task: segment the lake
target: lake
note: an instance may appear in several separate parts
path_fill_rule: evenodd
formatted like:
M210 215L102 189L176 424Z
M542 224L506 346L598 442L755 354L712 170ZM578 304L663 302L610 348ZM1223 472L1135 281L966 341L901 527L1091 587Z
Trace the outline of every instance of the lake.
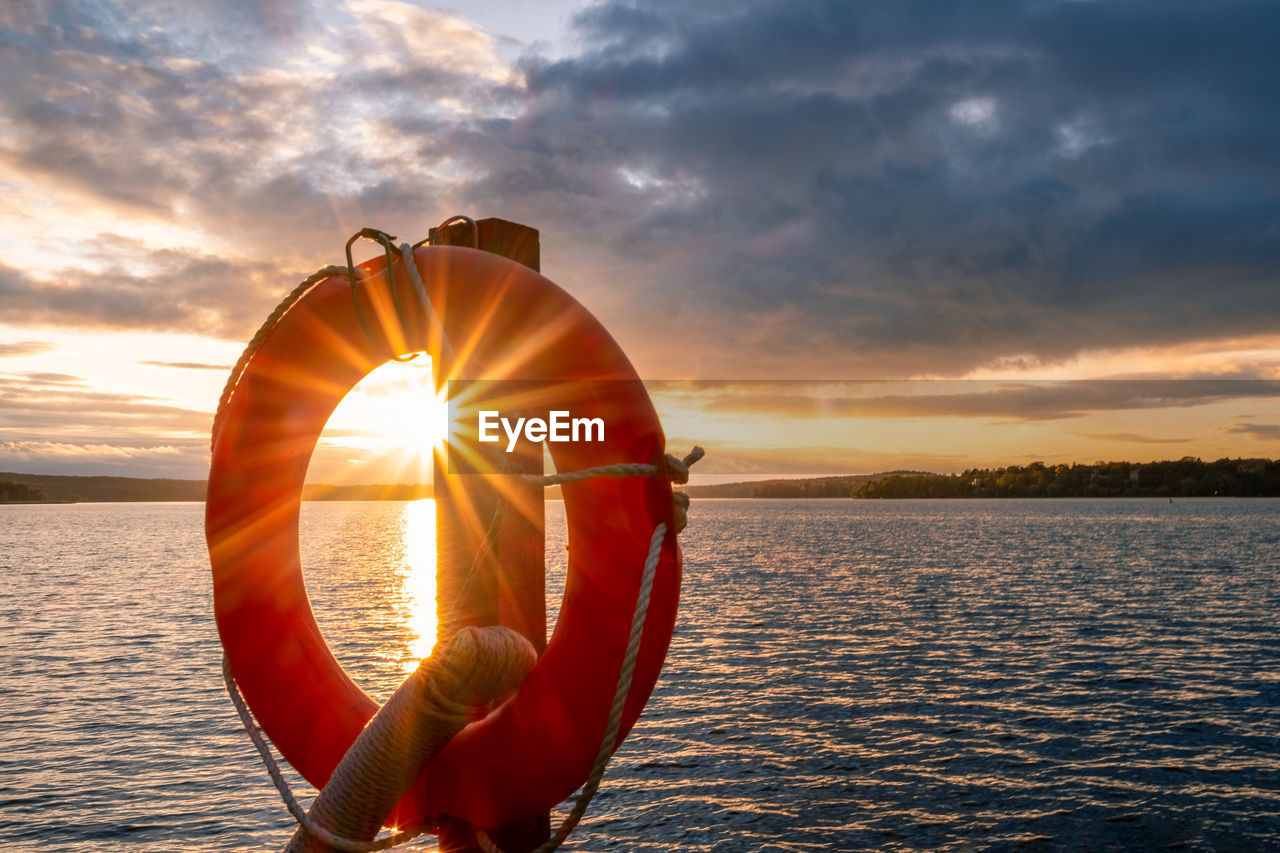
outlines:
M645 714L618 753L586 818L565 849L669 851L832 851L902 849L1261 850L1280 842L1280 499L1105 500L695 501L684 536L685 578L680 616L666 668ZM278 850L293 826L223 692L200 504L79 504L0 506L0 840L6 850ZM425 503L308 503L303 512L303 559L318 618L340 660L368 692L385 699L431 642L433 619L433 505ZM549 608L554 612L564 569L562 504L548 502ZM402 849L434 850L429 838Z

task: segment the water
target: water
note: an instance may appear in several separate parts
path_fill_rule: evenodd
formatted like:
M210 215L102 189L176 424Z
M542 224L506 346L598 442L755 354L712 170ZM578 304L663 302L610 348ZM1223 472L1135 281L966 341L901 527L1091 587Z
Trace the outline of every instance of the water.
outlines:
M1262 850L1280 845L1280 501L1207 499L1164 503L1149 500L959 502L699 501L685 536L686 576L680 620L667 666L646 714L622 748L570 850L827 851L902 849ZM279 848L292 826L222 692L199 504L90 505L0 507L0 842L6 850L257 850ZM390 693L429 632L429 504L335 503L305 505L304 559L322 627L345 666L375 696ZM553 590L563 571L561 504L547 505Z

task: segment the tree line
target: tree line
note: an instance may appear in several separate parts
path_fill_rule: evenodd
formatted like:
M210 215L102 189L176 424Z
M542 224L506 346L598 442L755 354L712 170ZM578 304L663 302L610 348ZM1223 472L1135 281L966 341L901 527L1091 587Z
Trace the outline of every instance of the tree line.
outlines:
M1108 462L1047 465L1043 462L989 469L970 469L958 474L899 473L883 475L853 486L849 494L855 498L1115 497L1280 496L1280 462L1274 460L1225 458L1209 462L1191 456L1179 460L1146 463Z
M1208 463L1191 456L1179 460L1147 463L1107 462L1047 465L1043 462L986 469L972 468L956 475L898 471L871 475L843 475L802 479L778 479L685 487L693 498L980 498L1003 497L1103 497L1280 496L1280 460L1225 458ZM185 480L33 475L0 472L0 503L59 501L203 501L206 484L201 480ZM430 485L396 484L350 486L306 484L304 500L412 500L431 496Z
M18 482L3 480L0 484L0 503L37 502L46 502L50 499L45 492L37 488Z

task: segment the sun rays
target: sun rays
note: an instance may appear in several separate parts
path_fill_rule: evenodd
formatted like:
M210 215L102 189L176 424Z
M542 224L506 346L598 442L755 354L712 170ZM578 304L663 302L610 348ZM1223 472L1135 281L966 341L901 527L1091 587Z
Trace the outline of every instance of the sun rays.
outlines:
M308 476L309 481L346 484L393 483L420 484L431 481L433 452L444 443L447 430L447 408L443 396L435 391L430 358L420 357L412 362L388 362L372 371L348 393L330 416L313 455Z

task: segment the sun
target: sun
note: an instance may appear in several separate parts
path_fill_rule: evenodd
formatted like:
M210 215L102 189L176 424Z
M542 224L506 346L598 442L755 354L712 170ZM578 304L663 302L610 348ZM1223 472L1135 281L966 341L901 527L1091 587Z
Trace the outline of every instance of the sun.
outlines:
M446 439L448 420L448 409L443 393L438 393L433 382L430 357L423 355L409 362L389 361L371 372L348 393L330 416L313 455L308 477L310 481L359 484L376 483L425 483L430 481L433 453Z

